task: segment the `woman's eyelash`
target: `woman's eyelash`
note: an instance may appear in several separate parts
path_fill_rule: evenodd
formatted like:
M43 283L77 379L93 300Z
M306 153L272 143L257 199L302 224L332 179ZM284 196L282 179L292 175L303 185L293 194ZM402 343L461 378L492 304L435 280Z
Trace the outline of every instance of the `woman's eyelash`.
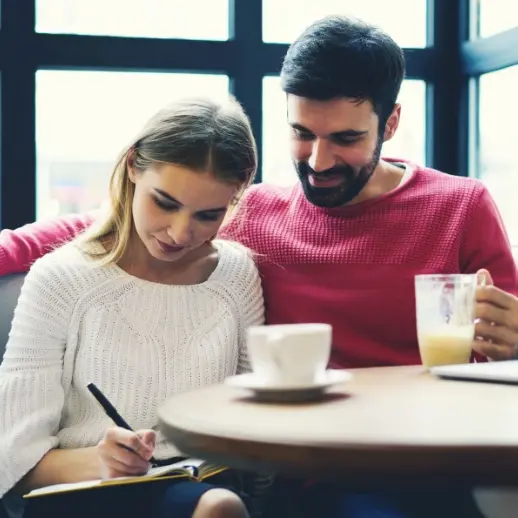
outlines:
M168 210L171 210L177 207L161 200L160 198L154 197L154 200L158 207Z
M215 214L203 213L199 213L196 217L202 221L217 221L221 216L221 214Z
M221 218L221 213L212 214L214 213L198 213L195 217L201 221L216 221ZM172 211L178 208L176 205L166 202L157 197L154 197L154 201L158 207L164 210L168 211Z

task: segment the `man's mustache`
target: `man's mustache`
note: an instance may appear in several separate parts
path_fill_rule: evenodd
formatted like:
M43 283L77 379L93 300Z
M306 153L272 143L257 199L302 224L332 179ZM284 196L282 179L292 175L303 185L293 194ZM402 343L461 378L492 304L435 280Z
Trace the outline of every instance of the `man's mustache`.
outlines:
M353 169L349 166L336 166L327 170L323 171L316 172L306 163L299 163L299 171L303 172L304 174L309 175L316 176L320 178L325 178L337 176L339 175L344 176L350 176L354 174Z

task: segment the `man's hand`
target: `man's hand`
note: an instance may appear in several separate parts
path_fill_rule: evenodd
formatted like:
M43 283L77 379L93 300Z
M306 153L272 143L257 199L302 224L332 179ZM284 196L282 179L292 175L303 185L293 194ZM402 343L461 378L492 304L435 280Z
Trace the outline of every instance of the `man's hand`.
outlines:
M474 350L492 360L501 360L518 359L518 298L494 286L490 273L486 270L478 270L477 275L484 280L477 289L476 296L476 319Z

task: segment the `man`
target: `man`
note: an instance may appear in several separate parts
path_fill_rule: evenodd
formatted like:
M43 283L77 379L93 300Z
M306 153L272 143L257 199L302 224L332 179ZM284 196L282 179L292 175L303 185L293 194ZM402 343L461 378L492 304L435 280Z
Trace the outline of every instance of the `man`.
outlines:
M281 73L282 86L287 95L287 118L292 130L292 154L300 183L293 189L281 189L261 185L248 191L240 210L226 228L226 235L244 243L257 253L263 279L269 323L319 321L332 323L334 331L333 366L350 367L419 363L414 316L413 279L417 273L475 272L483 268L490 272L497 287L516 295L518 290L516 269L498 211L484 186L475 180L450 176L415 166L405 161L380 160L381 146L396 133L402 108L395 102L404 76L404 54L389 36L363 23L333 16L316 23L307 29L289 49ZM514 356L517 333L512 327L518 318L501 315L498 308L515 300L491 288L479 292L482 322L478 326L475 350L493 359L507 359ZM495 327L485 320L501 324Z
M477 325L475 351L496 361L515 357L518 332L518 276L501 218L486 188L476 180L451 176L401 160L380 159L382 144L396 134L402 109L396 102L404 73L403 52L387 34L362 22L336 16L315 22L290 46L281 71L282 86L287 95L287 117L292 133L292 155L300 183L287 189L262 184L249 189L221 236L241 241L255 252L262 276L268 323L328 322L333 326L332 366L345 368L381 365L407 365L420 363L415 327L414 276L421 273L481 272L493 286L479 288L477 311L481 320ZM317 484L307 486L292 482L280 485L282 494L302 503L309 516L316 513L358 517L444 516L476 516L476 511L467 494L457 493L434 495L428 493L359 495ZM69 217L51 222L34 224L0 236L0 273L24 268L54 245L69 238L91 222L90 217ZM280 513L288 512L277 499L274 506ZM443 498L452 499L436 508L433 503Z

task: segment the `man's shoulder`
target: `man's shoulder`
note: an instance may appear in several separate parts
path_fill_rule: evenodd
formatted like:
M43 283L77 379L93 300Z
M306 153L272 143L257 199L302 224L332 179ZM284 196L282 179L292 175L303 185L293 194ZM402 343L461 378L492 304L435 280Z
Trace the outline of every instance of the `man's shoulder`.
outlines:
M407 166L413 167L413 175L407 184L400 192L399 201L406 204L416 204L424 209L428 208L433 211L451 210L459 214L471 211L479 202L481 198L490 196L487 189L483 183L478 179L449 174L430 167L421 166L408 161Z
M298 195L296 187L283 187L267 184L256 184L248 189L239 202L226 223L219 232L219 237L239 242L256 251L259 242L266 235L282 226L285 216L292 206Z
M254 253L254 258L257 262L261 262L265 253L272 247L272 236L276 236L285 226L288 215L293 212L293 207L297 205L299 195L296 186L284 187L267 184L257 184L250 187L243 196L225 224L220 230L219 237L224 239L241 243Z
M438 192L444 195L464 196L469 195L478 198L481 194L487 190L483 183L479 180L474 178L449 174L432 168L415 165L417 185L424 189L428 190L434 194Z
M245 193L241 201L240 208L251 209L255 211L260 211L264 210L269 212L273 209L280 209L285 208L289 205L296 193L297 189L297 185L285 186L281 186L265 183L260 183L252 185Z

